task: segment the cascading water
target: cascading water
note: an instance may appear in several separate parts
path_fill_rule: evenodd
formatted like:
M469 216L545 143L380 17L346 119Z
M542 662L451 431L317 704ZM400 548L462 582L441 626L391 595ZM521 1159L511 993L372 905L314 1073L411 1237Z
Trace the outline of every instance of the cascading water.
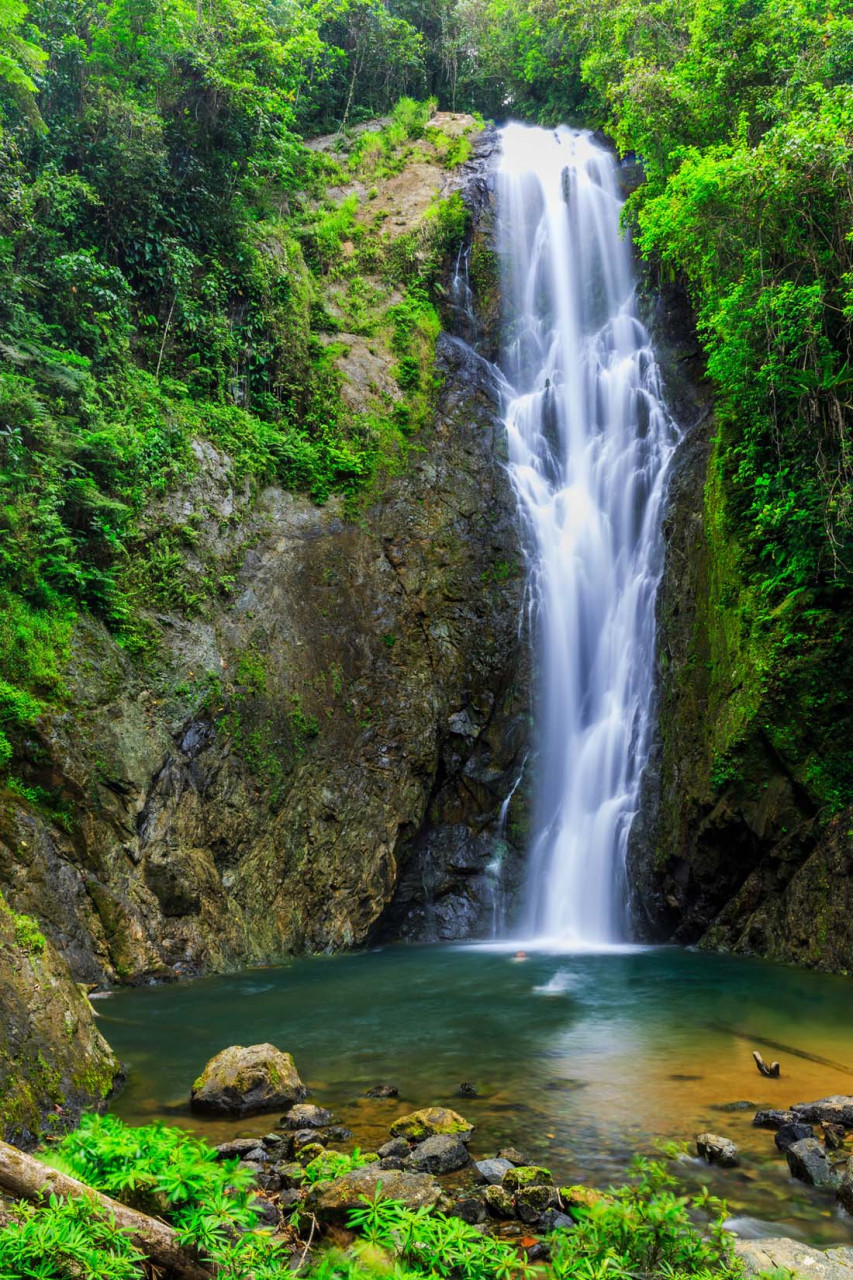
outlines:
M662 555L661 508L666 469L677 434L663 402L659 374L647 332L636 315L634 271L630 246L620 234L616 160L585 132L562 128L552 131L512 124L503 129L497 192L500 242L509 326L502 367L509 384L506 418L511 476L529 534L530 599L540 656L538 809L530 863L529 926L535 937L562 946L597 946L619 941L624 931L624 863L629 830L637 807L640 778L648 756L653 709L654 609Z

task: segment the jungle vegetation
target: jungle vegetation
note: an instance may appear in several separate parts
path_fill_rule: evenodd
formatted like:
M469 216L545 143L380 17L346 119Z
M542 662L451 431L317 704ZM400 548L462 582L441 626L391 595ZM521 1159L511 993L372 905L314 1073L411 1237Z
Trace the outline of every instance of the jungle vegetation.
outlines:
M346 229L347 209L312 224L309 212L329 181L328 161L302 141L404 106L398 128L423 129L414 101L550 123L572 119L603 130L641 162L646 180L629 200L625 218L658 280L675 280L690 293L716 394L716 434L707 524L726 571L718 602L737 641L740 683L775 706L776 750L797 754L802 720L823 744L808 784L819 807L838 809L853 772L848 724L827 672L849 685L851 320L853 316L851 143L853 128L853 18L827 0L201 0L111 0L88 7L69 0L0 1L0 758L9 761L15 737L58 693L76 610L99 614L131 650L146 648L136 617L138 593L166 580L179 549L159 544L142 552L133 539L140 511L190 467L190 440L200 433L224 443L249 473L324 498L365 485L383 452L369 426L336 411L335 373L317 337L318 316L309 278ZM722 744L718 776L737 770L737 740Z

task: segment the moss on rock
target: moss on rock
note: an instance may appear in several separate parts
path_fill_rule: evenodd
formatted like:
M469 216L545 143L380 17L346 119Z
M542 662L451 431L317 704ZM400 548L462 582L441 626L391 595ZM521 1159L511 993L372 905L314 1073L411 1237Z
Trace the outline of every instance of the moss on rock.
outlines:
M469 1136L474 1126L455 1111L442 1107L429 1107L401 1117L392 1124L390 1132L395 1137L402 1137L415 1142L421 1142L432 1136L439 1134L457 1134L464 1135L464 1141Z
M74 1124L83 1107L102 1107L120 1071L120 1064L96 1028L92 1008L84 991L73 981L67 965L31 921L14 914L4 903L0 913L0 1131L4 1139L27 1147L43 1135L58 1132Z

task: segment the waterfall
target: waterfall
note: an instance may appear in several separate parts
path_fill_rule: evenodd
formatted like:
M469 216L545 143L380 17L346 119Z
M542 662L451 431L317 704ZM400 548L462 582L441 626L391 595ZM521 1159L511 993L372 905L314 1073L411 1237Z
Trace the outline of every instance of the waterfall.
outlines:
M502 155L497 178L498 224L508 330L501 364L508 383L506 417L510 472L527 533L531 619L539 655L538 789L528 891L529 929L536 938L563 946L599 946L621 940L625 930L624 858L650 742L654 688L654 608L662 557L661 508L666 470L678 435L663 402L659 372L647 332L636 314L634 267L629 243L621 235L617 161L586 132L563 128L553 131L511 124L502 130Z

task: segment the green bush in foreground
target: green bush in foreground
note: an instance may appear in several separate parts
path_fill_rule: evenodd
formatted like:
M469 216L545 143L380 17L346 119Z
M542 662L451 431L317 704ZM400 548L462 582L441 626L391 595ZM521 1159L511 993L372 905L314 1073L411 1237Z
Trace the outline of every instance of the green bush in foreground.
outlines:
M402 1280L436 1277L445 1280L527 1280L534 1272L554 1280L635 1280L639 1277L679 1280L727 1279L741 1274L730 1236L724 1231L725 1205L707 1194L681 1196L663 1164L637 1159L632 1167L633 1183L590 1209L573 1208L574 1228L551 1235L551 1262L534 1266L514 1244L445 1214L409 1210L398 1202L379 1198L350 1213L349 1226L360 1237L349 1249L320 1247L300 1268L310 1280L379 1280L386 1275ZM180 1130L157 1125L133 1128L112 1117L89 1117L59 1144L57 1162L90 1185L130 1205L159 1214L175 1226L183 1243L196 1247L222 1280L283 1280L294 1273L289 1263L296 1237L277 1240L257 1226L252 1175L235 1161L218 1161L208 1144ZM89 1203L64 1203L54 1198L43 1208L20 1205L0 1232L0 1280L140 1280L146 1274L141 1256L110 1220L93 1212ZM313 1182L367 1162L357 1151L350 1156L330 1152L328 1162L314 1161Z

